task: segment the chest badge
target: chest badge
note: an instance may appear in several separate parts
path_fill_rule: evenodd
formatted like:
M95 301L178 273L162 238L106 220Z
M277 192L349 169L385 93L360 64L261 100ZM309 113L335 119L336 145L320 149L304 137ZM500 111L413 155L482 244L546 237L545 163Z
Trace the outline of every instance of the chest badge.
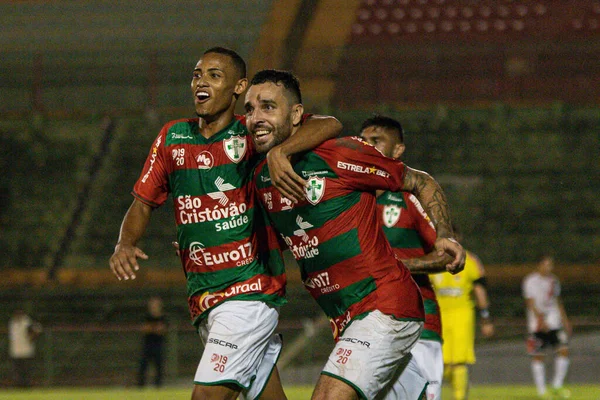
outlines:
M401 208L395 205L385 205L383 208L383 221L385 226L389 228L393 227L398 221L400 217L401 213Z
M305 192L307 200L310 204L316 205L322 198L325 191L325 178L319 178L314 176L308 179L308 187L305 188Z
M247 148L247 140L245 136L235 135L223 141L224 150L227 156L232 162L237 163L243 158L246 152Z

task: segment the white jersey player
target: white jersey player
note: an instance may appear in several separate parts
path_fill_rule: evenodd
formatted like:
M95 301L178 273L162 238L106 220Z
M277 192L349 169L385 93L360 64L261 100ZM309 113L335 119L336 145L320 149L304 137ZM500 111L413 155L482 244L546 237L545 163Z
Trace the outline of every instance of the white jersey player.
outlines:
M564 379L567 373L569 364L568 351L568 339L571 332L571 328L560 296L561 288L559 280L552 272L554 265L554 259L549 256L544 256L539 263L537 270L527 275L523 281L522 289L527 309L527 324L529 335L527 343L528 352L532 357L532 372L538 393L542 398L547 397L545 379L545 349L550 347L556 349L557 353L554 368L554 378L552 384L554 395L563 398L569 397L569 391L563 388Z

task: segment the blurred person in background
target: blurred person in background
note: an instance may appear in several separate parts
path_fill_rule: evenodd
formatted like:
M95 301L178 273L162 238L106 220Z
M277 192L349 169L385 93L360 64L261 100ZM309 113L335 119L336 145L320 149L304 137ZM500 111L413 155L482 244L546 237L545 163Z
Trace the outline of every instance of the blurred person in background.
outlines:
M490 318L489 307L484 266L478 256L467 250L464 270L457 275L441 274L432 275L431 278L438 301L443 321L442 333L443 337L443 344L442 348L444 363L444 376L451 384L454 400L462 400L467 398L469 383L469 366L475 364L475 326L476 322L475 307L479 311L481 335L488 338L494 335L494 327ZM462 236L455 226L454 230L458 240L462 240Z
M526 306L527 326L529 336L527 340L527 349L532 358L531 363L531 368L538 395L542 398L570 398L570 391L563 387L564 381L567 374L569 365L568 342L573 331L561 298L561 287L559 279L552 273L554 266L554 257L545 254L538 263L537 270L527 275L522 282L522 291ZM554 361L554 375L552 383L552 394L547 394L545 374L545 351L549 348L556 349L556 354Z
M138 386L142 387L145 386L148 367L152 364L155 369L155 374L154 385L158 387L162 386L163 380L165 346L168 323L163 310L163 303L160 297L151 297L148 302L147 307L147 312L142 330L143 334L143 343L138 376Z
M34 367L36 352L36 340L42 332L42 325L38 322L34 321L23 309L16 309L13 313L8 324L9 346L9 357L12 361L15 385L19 387L30 387L32 384L32 378Z
M425 315L424 328L417 343L411 352L428 383L427 390L427 400L441 400L442 383L444 363L442 353L442 322L438 302L430 280L427 274L445 272L447 260L435 263L425 263L425 257L435 249L436 231L430 219L415 196L407 192L377 191L377 212L382 223L383 230L396 255L410 271L423 296ZM399 121L385 116L377 115L364 121L361 127L360 136L388 157L400 160L405 150L403 129Z
M302 200L295 205L282 198L269 179L268 165L263 161L258 165L254 177L258 195L274 229L281 235L299 264L304 285L330 320L335 343L312 395L313 400L334 399L405 399L414 400L423 398L427 382L410 353L422 330L424 313L421 295L407 268L396 258L381 229L376 210L375 189L410 190L420 194L436 222L439 234L434 246L441 254L450 253L448 269L461 269L464 261L464 251L458 242L454 241L445 197L438 184L426 173L409 168L399 161L387 158L359 137L347 137L328 141L294 159L294 167L298 174L307 178L310 183ZM248 128L259 152L264 153L288 138L295 136L304 114L298 79L288 71L262 70L253 77L245 97L245 106Z
M233 114L237 99L246 89L246 63L235 51L220 47L205 51L192 72L191 89L197 117L168 122L156 137L139 178L133 189L134 200L123 220L117 244L109 262L111 270L119 280L135 279L139 267L137 259L149 258L137 245L149 223L152 210L164 204L169 195L173 198L180 257L187 281L188 303L192 321L200 336L204 350L195 375L192 399L236 399L241 394L242 398L286 399L275 364L282 347L281 337L275 332L279 316L279 306L284 305L286 279L283 261L279 252L270 247L277 246L277 239L270 240L268 230L262 226L264 218L255 205L254 188L249 184L256 153L252 141L248 140L244 117ZM341 124L333 117L312 117L300 129L299 136L280 145L268 154L272 181L285 196L293 198L295 193L302 193L306 182L294 173L287 156L309 149L341 132Z

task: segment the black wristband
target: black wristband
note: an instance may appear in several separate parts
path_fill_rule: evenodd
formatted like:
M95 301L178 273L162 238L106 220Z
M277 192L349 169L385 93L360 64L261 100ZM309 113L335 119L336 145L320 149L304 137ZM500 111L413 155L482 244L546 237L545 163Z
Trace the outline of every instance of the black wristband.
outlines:
M489 320L490 316L489 310L486 308L487 309L483 309L479 310L480 317L483 318L481 319Z

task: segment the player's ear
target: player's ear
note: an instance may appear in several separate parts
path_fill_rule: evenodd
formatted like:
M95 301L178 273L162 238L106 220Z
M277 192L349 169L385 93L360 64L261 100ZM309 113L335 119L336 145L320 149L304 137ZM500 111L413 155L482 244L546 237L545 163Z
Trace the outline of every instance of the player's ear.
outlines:
M393 157L393 158L398 159L402 156L406 148L404 143L399 143L394 146Z
M246 90L248 83L248 82L247 78L242 78L237 81L234 91L237 96L239 96Z
M292 121L294 126L296 126L300 125L302 121L302 117L304 113L303 105L301 104L296 104L292 106Z

